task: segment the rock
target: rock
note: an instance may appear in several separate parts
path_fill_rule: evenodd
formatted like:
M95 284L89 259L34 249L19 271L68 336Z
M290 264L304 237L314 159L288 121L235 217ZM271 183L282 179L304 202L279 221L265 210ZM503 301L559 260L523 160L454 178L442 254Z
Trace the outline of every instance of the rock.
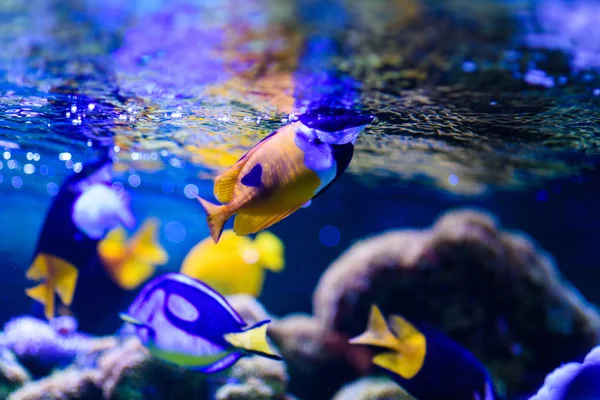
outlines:
M96 384L98 377L98 372L93 370L79 370L74 368L70 368L65 370L57 372L47 377L37 381L30 382L9 396L7 400L73 400L77 399L84 400L104 400L101 390Z
M583 299L560 275L550 256L524 235L501 230L493 217L483 212L459 209L445 214L430 229L393 231L358 242L338 258L323 275L314 294L314 315L327 330L340 332L349 336L357 335L365 329L370 306L376 303L385 314L397 313L411 320L424 322L443 331L473 352L506 386L508 393L533 391L540 385L546 372L564 360L575 358L599 342L600 317L597 310Z
M7 398L8 394L30 381L31 378L29 373L18 361L13 353L9 350L5 348L0 348L0 398L4 399Z
M105 399L118 400L151 400L168 399L173 400L194 398L200 400L208 397L208 392L205 375L169 364L150 356L147 350L136 337L130 337L120 346L106 352L101 355L98 360L98 367L99 371L98 384Z
M363 347L348 345L348 337L328 330L317 320L308 315L300 314L287 316L273 323L270 330L272 338L279 348L287 365L290 378L289 391L301 398L317 400L331 398L331 394L338 390L344 383L356 378L369 370L371 362L371 353Z
M336 393L332 400L416 400L397 384L389 379L385 378L366 377L368 378L363 378L344 386L343 388Z
M562 365L547 375L543 385L534 396L528 400L562 400L570 384L582 371L587 370L588 377L581 377L588 380L589 386L593 386L597 387L597 383L600 379L600 346L597 346L589 352L582 363L574 362L570 362Z
M0 345L11 350L22 364L35 376L43 376L49 374L54 368L67 367L75 358L78 351L82 351L87 344L87 338L76 333L63 335L58 332L49 324L43 320L28 316L24 316L13 319L4 325L4 331L0 336Z

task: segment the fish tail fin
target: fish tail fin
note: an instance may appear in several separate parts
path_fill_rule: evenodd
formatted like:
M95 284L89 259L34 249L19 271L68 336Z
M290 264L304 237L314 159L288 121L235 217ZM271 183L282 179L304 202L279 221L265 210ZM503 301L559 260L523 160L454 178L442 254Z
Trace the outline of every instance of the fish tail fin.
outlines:
M198 196L196 196L198 200L204 209L207 215L207 222L210 232L210 234L214 242L218 243L220 237L223 231L225 223L229 217L225 206L221 205L214 204Z
M254 353L270 358L278 360L282 359L281 355L270 346L267 339L267 325L271 320L265 320L258 323L243 332L224 334L225 340L236 348L245 350L249 352Z
M43 253L39 253L35 258L32 264L26 273L26 277L29 279L38 281L47 278L49 273L48 266L50 260L53 256Z
M48 321L54 317L54 294L53 289L49 283L45 282L33 287L25 290L26 295L39 302L44 305L44 313Z
M134 237L132 244L132 249L137 258L151 264L160 265L164 264L168 262L168 255L157 239L158 220L152 218L145 221Z
M61 300L66 306L70 306L72 302L78 277L78 269L71 264L58 258L53 264L54 274L54 288Z
M112 277L116 284L126 290L131 290L137 288L142 283L146 281L149 277L153 275L156 269L154 264L146 262L140 262L140 260L134 259L126 260L119 269L114 271L110 271L110 276Z
M281 240L276 236L270 232L264 231L257 234L254 244L260 255L260 264L266 268L274 272L278 272L282 270L284 266L284 246Z
M390 330L380 310L376 305L372 305L369 317L368 325L366 331L360 335L349 340L349 343L354 344L359 344L375 346L387 348L393 350L398 350L400 345L399 341Z

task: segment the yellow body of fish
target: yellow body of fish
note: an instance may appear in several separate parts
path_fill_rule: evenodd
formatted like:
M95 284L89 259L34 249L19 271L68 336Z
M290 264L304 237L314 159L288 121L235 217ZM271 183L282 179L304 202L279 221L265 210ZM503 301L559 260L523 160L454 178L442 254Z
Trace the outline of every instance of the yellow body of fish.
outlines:
M100 259L108 274L116 284L126 289L130 290L135 288L152 276L157 265L168 263L168 255L156 240L158 224L156 220L150 219L145 222L131 239L127 240L124 228L118 227L109 232L106 236L98 245L98 252Z
M218 242L225 222L232 216L236 214L233 231L238 235L243 236L263 230L295 212L310 200L325 183L317 173L307 167L304 162L304 153L295 143L296 129L300 123L296 122L282 128L256 145L230 168L215 179L214 196L224 205L216 205L197 197L207 213L207 220L213 241ZM243 183L243 179L259 168L259 185L248 185ZM334 164L331 180L336 173Z
M187 255L183 262L180 272L204 282L223 295L240 294L248 294L258 298L261 293L265 276L265 269L277 272L284 268L284 245L276 236L269 232L262 232L257 235L255 241L247 237L237 236L232 230L223 232L220 242L216 245L210 237L206 239L196 245Z

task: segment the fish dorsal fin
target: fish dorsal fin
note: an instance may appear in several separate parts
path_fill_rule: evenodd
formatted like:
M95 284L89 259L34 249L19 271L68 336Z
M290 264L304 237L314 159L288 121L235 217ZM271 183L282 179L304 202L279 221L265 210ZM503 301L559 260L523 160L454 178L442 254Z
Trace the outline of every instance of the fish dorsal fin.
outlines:
M158 242L157 237L158 221L154 219L147 219L132 239L131 250L132 254L135 254L136 258L146 263L156 264L160 265L168 262L168 255L166 252Z
M361 344L382 347L396 351L399 350L400 344L398 340L390 330L380 310L376 305L372 305L371 308L367 329L364 333L349 340L349 343L354 344Z
M411 357L401 352L386 352L378 354L373 357L373 364L392 372L400 376L405 379L411 379L421 370L424 360Z
M263 267L275 272L278 272L282 270L284 266L284 246L281 240L276 236L270 232L260 232L256 237L254 243L253 243L260 255L260 262Z
M71 264L61 259L53 259L51 269L54 276L54 289L63 303L67 306L71 305L78 277L78 269Z
M54 293L52 288L49 283L45 282L34 287L26 289L25 292L28 296L44 305L44 313L48 321L54 317Z
M98 245L98 252L104 263L109 264L117 263L126 256L126 233L123 227L119 226L109 231L103 240L100 241Z
M273 349L272 349L268 343L266 334L267 332L267 325L271 320L265 320L244 331L237 333L229 333L224 335L224 339L234 347L275 359L281 359L281 356Z
M234 230L237 235L243 236L258 232L269 227L285 218L298 210L302 206L300 205L276 214L263 215L259 214L253 214L241 212L235 216L234 223Z
M26 277L29 279L38 281L47 278L49 273L48 268L48 259L54 257L44 253L39 253L34 260L31 266L26 273Z

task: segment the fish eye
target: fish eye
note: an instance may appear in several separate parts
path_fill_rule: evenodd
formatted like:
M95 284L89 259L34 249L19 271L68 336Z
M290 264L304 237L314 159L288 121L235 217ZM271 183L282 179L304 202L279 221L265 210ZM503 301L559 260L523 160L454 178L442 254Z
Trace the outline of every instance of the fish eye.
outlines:
M182 320L191 322L197 320L199 317L199 312L197 308L182 296L175 294L169 294L167 301L167 306L169 310L173 315Z

